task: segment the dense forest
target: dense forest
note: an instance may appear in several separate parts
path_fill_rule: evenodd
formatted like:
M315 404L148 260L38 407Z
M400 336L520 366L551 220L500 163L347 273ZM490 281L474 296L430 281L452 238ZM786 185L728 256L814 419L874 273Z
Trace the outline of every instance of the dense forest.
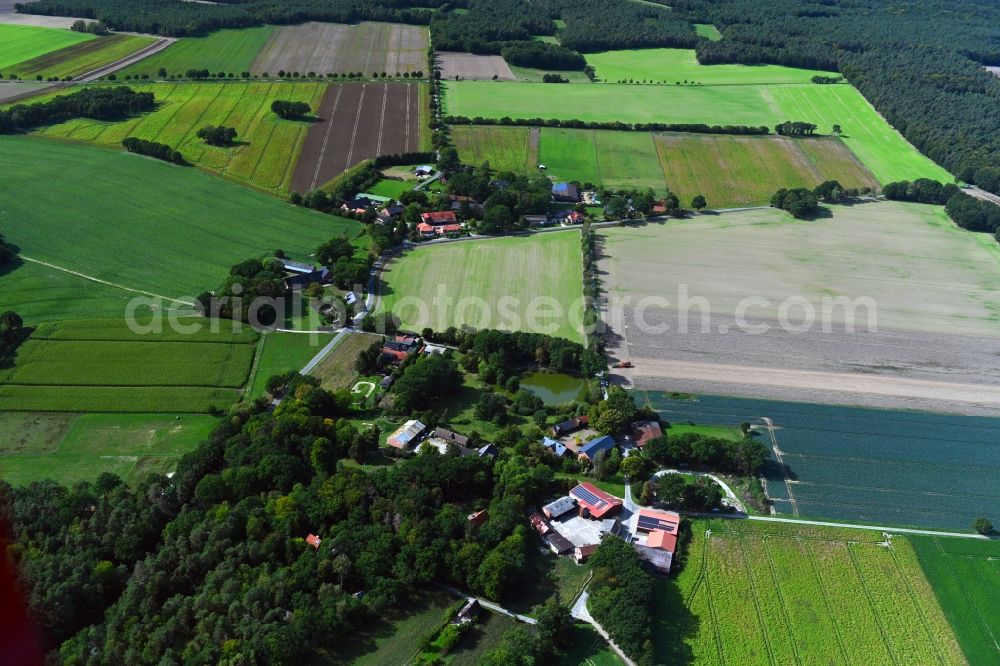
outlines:
M30 129L44 125L61 122L74 118L82 117L100 120L117 120L125 118L133 114L153 110L155 106L154 94L150 92L137 92L127 87L120 86L108 88L92 88L82 89L70 94L58 96L48 101L29 104L19 104L0 111L0 134Z
M15 489L0 481L0 520L13 526L11 555L27 588L30 611L49 648L74 663L291 663L333 648L433 581L444 581L499 600L519 580L530 541L522 516L527 504L554 490L552 469L512 454L492 464L485 458L432 454L366 472L341 462L364 459L379 441L377 429L357 429L341 415L341 402L307 377L297 377L286 389L284 401L271 412L265 400L232 412L200 447L182 458L172 479L155 474L129 487L110 474L68 488L49 481ZM469 529L466 518L471 511L489 507L490 519L478 529ZM304 542L310 532L323 540L317 549Z
M1000 63L1000 4L990 0L929 0L918 2L891 2L887 0L855 0L847 4L829 1L803 2L796 0L669 0L668 4L694 21L716 24L725 37L720 41L699 40L698 57L703 64L728 62L780 64L840 71L912 144L960 178L996 193L1000 189L1000 80L984 70L982 65Z

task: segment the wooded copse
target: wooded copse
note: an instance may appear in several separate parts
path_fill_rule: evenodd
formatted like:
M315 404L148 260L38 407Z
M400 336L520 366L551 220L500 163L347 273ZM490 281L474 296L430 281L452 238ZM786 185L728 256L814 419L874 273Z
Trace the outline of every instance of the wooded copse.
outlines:
M29 129L81 117L99 120L119 120L136 113L153 110L155 106L154 94L150 92L137 92L125 86L110 87L85 88L69 94L58 96L48 101L25 105L19 104L4 110L0 110L0 134Z
M180 165L188 164L187 163L180 152L167 145L134 137L128 137L122 140L122 146L129 152L148 156L168 162Z
M307 102L297 101L273 100L270 110L283 119L301 119L307 116L311 113L311 108Z

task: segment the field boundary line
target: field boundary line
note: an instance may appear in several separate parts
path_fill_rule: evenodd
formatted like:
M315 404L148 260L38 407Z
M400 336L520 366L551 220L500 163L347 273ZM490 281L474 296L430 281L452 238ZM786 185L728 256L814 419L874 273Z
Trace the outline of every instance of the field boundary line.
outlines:
M22 254L19 256L22 260L41 265L86 279L95 282L130 292L154 297L176 303L195 307L195 303L169 297L159 294L129 287L116 283L108 281L76 271L26 256Z
M406 102L405 138L405 148L408 153L410 150L410 127L411 105L411 90L412 84L407 82L406 87L407 91ZM381 140L381 133L380 138Z
M791 480L788 473L788 469L783 460L783 454L778 445L777 439L774 431L775 427L773 421L768 417L760 417L764 422L770 438L772 446L772 450L782 471L783 480L788 494L788 498L793 510L793 515L796 516L800 515L796 501L791 489Z
M241 390L241 395L252 389L254 384L259 367L260 359L262 356L266 338L266 335L260 335L255 346L255 351L253 363L249 371L247 380Z
M857 562L854 554L851 549L851 544L847 543L846 547L849 559L864 593L883 640L892 659L894 664L900 664L899 659L887 634L881 618L865 579L864 575Z
M710 580L711 576L707 576L704 580L704 586L706 594L706 603L712 622L712 628L713 638L721 664L725 665L726 661L723 649L722 641L719 635L719 621L713 605Z
M761 604L755 583L746 549L745 539L741 536L736 538L745 567L747 578L753 599L754 606L762 632L762 636L768 653L769 663L773 664L777 663L775 659L769 636L769 628L764 619L761 609Z
M780 602L782 616L784 617L785 625L788 629L792 651L795 658L796 663L802 663L801 655L799 655L794 628L790 618L785 598L780 585L773 559L769 551L767 542L769 535L761 535L761 545L767 560L776 595Z
M346 168L349 169L352 165L351 163L356 137L358 127L368 84L362 84L362 93L358 103L355 121L351 137L351 141L346 163Z
M741 519L769 522L786 523L817 526L822 527L833 527L884 532L892 534L912 534L930 536L964 538L982 540L993 540L988 537L980 534L942 531L911 528L845 523L802 519L784 518L769 516L755 516L751 515Z
M923 604L920 603L917 596L909 582L908 578L900 563L894 548L892 546L891 539L886 538L889 544L888 550L893 561L893 565L901 579L909 597L915 608L921 620L925 632L930 642L934 647L938 663L945 664L945 659L940 649L939 642L935 640L934 633L924 611Z
M383 84L383 97L381 110L379 132L376 152L376 156L381 155L381 149L383 134L385 113L388 90L388 84Z
M816 583L820 590L824 605L830 618L836 640L843 659L845 663L850 663L844 644L840 629L836 620L837 614L835 613L831 604L816 562L815 554L809 544L796 540L796 542L800 549L805 551L805 555L809 562Z

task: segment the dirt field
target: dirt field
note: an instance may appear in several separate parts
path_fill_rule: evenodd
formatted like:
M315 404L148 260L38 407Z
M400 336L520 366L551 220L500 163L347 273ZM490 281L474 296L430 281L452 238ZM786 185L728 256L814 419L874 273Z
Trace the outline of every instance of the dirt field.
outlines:
M11 101L32 95L53 86L47 83L25 82L15 82L5 81L0 83L0 103Z
M517 80L510 68L501 56L477 55L468 53L440 52L436 54L437 63L441 70L442 79L454 81L456 76L464 80L492 80L495 75L500 80Z
M292 191L304 193L327 182L351 166L378 155L418 151L420 144L420 112L421 84L413 83L367 84L342 84L329 86L317 113L320 120L310 127L292 179Z
M62 28L69 29L78 18L68 17L11 13L1 13L7 11L13 12L13 5L16 0L10 1L10 10L6 9L7 5L7 0L0 0L0 23L41 27Z
M604 313L614 357L633 361L636 369L620 373L639 388L962 412L1000 414L1000 328L996 324L1000 295L994 285L1000 276L1000 251L988 236L959 231L937 207L884 202L831 207L832 217L798 223L776 210L763 210L707 216L637 228L611 229L601 234L605 293L610 300ZM875 326L869 329L868 307L857 305L855 331L850 330L843 307L824 308L823 299L867 299L874 304ZM813 325L805 326L806 307L816 313ZM682 306L682 287L689 307Z
M280 70L304 73L312 71L318 74L359 72L369 76L374 73L401 74L427 70L427 56L428 35L425 27L388 23L363 22L355 25L310 22L300 25L279 27L257 57L252 68L252 72L268 72L273 74Z

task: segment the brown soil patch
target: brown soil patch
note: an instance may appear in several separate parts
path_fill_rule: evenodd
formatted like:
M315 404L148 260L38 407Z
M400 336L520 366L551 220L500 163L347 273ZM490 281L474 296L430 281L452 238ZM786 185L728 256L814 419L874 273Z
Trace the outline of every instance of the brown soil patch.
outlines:
M455 80L456 76L464 80L492 80L495 75L497 79L513 81L517 79L501 56L477 55L468 53L440 52L436 54L436 60L441 72L442 80Z

